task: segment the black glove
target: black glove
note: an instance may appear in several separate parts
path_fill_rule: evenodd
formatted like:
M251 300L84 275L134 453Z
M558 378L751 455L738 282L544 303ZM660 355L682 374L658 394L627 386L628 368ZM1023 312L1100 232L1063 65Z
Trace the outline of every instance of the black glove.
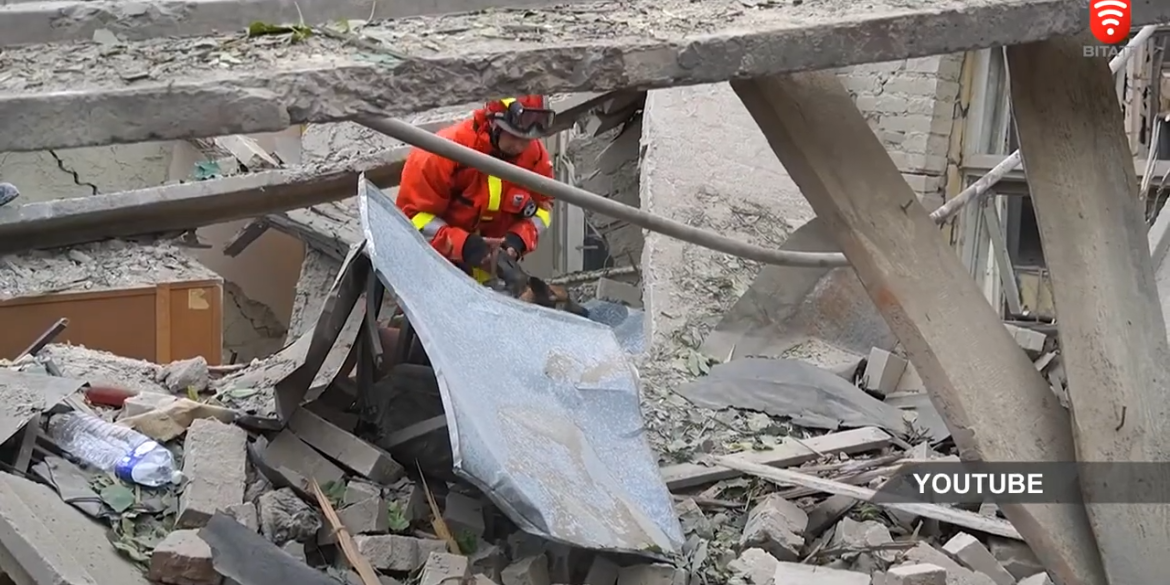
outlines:
M503 246L512 249L516 251L516 257L518 258L527 252L525 243L520 236L512 232L508 232L505 236Z
M476 268L482 268L490 253L490 249L483 237L477 234L470 234L466 239L461 252L464 263L469 267Z

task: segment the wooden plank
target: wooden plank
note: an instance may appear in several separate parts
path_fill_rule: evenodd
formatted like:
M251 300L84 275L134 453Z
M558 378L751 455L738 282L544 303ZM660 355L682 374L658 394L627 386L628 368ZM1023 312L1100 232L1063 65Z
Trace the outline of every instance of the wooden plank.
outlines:
M223 249L224 256L232 257L236 257L265 233L270 227L269 223L263 219L256 219L247 224L227 242Z
M1007 247L1006 234L999 219L999 215L996 204L998 196L992 196L982 204L983 223L988 233L1002 289L1011 316L1018 316L1023 314L1020 293L1014 270Z
M1170 449L1170 353L1164 318L1158 299L1145 225L1137 194L1138 181L1130 165L1130 146L1112 88L1112 78L1102 61L1082 58L1081 49L1091 38L1061 38L1007 50L1014 79L1012 97L1021 144L1028 166L1028 180L1047 264L1052 276L1063 359L1074 418L1073 433L1079 461L1140 462L1163 461ZM1094 505L1093 496L1106 492L1117 478L1096 476L1081 472L1081 485L1110 583L1153 583L1165 580L1165 551L1170 549L1170 507L1163 504ZM1157 468L1163 479L1153 479L1154 485L1170 483L1170 470Z
M15 459L14 467L18 472L23 473L28 472L34 447L36 443L36 438L40 430L42 415L38 413L32 416L28 421L25 426L16 458Z
M1075 460L1068 417L1051 394L1046 383L1010 335L897 168L834 73L824 72L733 81L732 85L815 212L833 234L875 304L907 352L953 436L963 458L987 461L1056 462ZM1003 505L1004 512L1057 579L1065 585L1104 585L1105 580L1083 507L1051 504Z
M775 448L734 455L736 459L756 464L776 467L796 465L819 458L821 454L855 453L879 449L890 445L892 440L889 434L875 427L867 427L819 436L800 441L788 439ZM725 466L706 466L695 463L683 463L663 467L660 472L668 488L674 490L697 486L739 476L741 472Z
M902 0L828 0L780 4L745 10L740 0L708 0L686 3L634 0L586 5L575 11L562 6L479 12L371 22L362 29L364 43L345 35L318 34L308 43L274 44L262 39L242 39L238 33L124 44L114 60L99 43L26 46L5 50L5 77L0 80L1 152L22 151L282 131L290 125L352 120L371 115L397 116L519 93L605 92L630 88L646 89L719 82L737 78L887 61L1039 40L1084 30L1084 0L1003 0L906 2ZM1170 3L1147 1L1132 6L1133 25L1170 21ZM219 46L227 57L210 61L200 46ZM49 72L37 63L68 63L68 68ZM499 35L500 29L533 31L525 35ZM581 26L595 17L601 26ZM394 39L380 47L377 37Z
M171 311L171 288L169 283L161 283L156 286L155 293L155 333L156 353L154 362L164 364L171 362L171 347L172 335L171 324L172 320Z
M733 468L743 473L755 476L784 485L794 485L825 493L850 497L860 501L873 502L876 495L875 490L809 475L790 470L780 469L744 462L731 457L719 457L715 460L724 465ZM1020 540L1024 539L1009 522L993 518L988 518L975 513L934 504L920 503L883 503L879 506L886 508L940 521L985 533Z

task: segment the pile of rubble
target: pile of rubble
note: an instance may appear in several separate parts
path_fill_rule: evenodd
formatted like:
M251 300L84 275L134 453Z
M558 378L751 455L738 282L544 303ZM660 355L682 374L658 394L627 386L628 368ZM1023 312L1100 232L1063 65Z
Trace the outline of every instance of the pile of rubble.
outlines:
M318 581L369 585L370 568L380 583L543 585L678 585L708 583L748 583L760 585L1043 585L1051 582L1038 560L991 503L970 512L938 506L940 513L914 513L857 498L859 489L877 489L906 462L955 459L946 441L921 430L901 435L870 426L815 435L777 416L747 411L706 411L705 417L724 414L754 422L758 434L752 444L710 446L708 453L731 453L712 460L694 452L692 462L666 464L661 470L687 541L678 555L648 550L644 558L576 548L524 533L488 497L463 482L420 474L358 436L358 417L319 400L305 404L283 426L240 406L250 401L271 404L271 388L241 388L233 382L264 364L211 367L201 358L160 365L73 346L53 345L7 366L28 385L51 381L50 371L89 384L63 404L130 427L168 446L177 455L185 480L182 486L149 491L74 464L31 419L38 447L28 473L37 478L39 468L87 478L91 498L79 497L57 478L58 506L108 524L109 548L139 567L150 581L172 585L267 585L307 569ZM867 396L892 398L922 382L899 355L875 348L868 360L836 379L857 381ZM1027 328L1008 327L1060 388L1059 357L1052 340ZM923 420L922 402L904 409L911 428ZM726 364L702 367L712 380ZM781 480L766 472L789 468ZM17 475L3 474L6 483L23 481Z

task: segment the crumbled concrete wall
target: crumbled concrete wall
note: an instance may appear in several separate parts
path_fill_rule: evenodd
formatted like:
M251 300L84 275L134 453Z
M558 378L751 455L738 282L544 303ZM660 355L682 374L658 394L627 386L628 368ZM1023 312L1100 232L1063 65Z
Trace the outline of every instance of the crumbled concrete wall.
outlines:
M44 201L63 198L71 198L143 188L160 185L166 181L170 151L169 143L154 142L134 144L44 151L38 152L0 153L0 180L15 184L21 191L21 202Z
M225 281L224 286L223 319L223 339L224 361L234 363L246 363L252 360L269 356L283 348L285 344L286 328L269 307L248 297L240 286L230 281Z
M641 207L647 211L753 243L777 245L814 214L731 87L727 83L650 91L644 112L640 172ZM929 208L942 202L951 129L956 112L962 55L949 55L845 68L837 72L909 183ZM759 270L758 264L707 250L657 234L647 233L642 258L643 284L649 340L656 346L678 334L697 342L743 292Z
M642 132L642 124L639 118L622 133L620 127L596 137L578 134L569 140L567 156L575 168L578 186L588 191L608 197L624 204L636 207L640 206L639 181L639 151ZM586 221L605 239L614 266L627 266L639 264L645 240L640 227L591 212L586 212Z
M331 257L322 252L312 249L307 249L295 293L292 313L286 339L287 343L291 343L313 328L331 287L341 269L341 264Z

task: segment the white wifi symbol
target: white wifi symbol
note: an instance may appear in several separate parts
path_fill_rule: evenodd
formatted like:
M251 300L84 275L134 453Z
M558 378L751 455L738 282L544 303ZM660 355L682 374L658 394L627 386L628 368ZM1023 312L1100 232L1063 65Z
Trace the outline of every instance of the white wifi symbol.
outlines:
M1121 25L1121 20L1126 14L1121 11L1127 8L1126 2L1119 0L1100 0L1093 3L1093 7L1096 11L1097 15L1101 20L1102 25L1106 26L1106 34L1111 35L1115 33L1115 27Z

